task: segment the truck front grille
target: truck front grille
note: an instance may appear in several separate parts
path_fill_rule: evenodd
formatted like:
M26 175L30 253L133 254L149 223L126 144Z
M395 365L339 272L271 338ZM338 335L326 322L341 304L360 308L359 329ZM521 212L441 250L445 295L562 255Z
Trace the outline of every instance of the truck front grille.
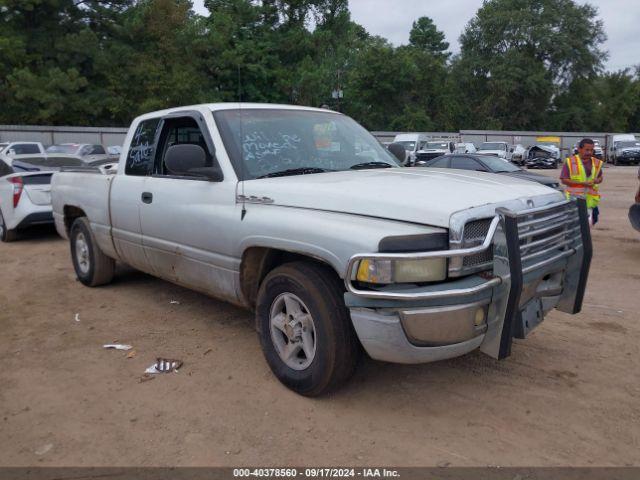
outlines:
M485 219L475 220L467 223L464 228L463 237L462 248L469 248L481 245L484 241L488 232L492 219ZM487 250L474 255L464 257L462 267L466 274L471 271L477 271L490 268L493 261L493 249L492 247Z
M518 217L518 228L520 243L521 260L523 264L534 263L545 256L569 249L580 237L580 228L578 211L575 203L568 203L538 212L523 215Z
M552 206L548 209L529 214L524 214L518 218L521 259L523 265L533 264L545 257L570 248L575 242L580 240L580 229L578 211L575 203ZM492 220L491 218L469 221L464 227L461 248L468 248L481 245L486 237ZM483 252L463 258L460 274L464 275L491 269L493 261L493 247Z

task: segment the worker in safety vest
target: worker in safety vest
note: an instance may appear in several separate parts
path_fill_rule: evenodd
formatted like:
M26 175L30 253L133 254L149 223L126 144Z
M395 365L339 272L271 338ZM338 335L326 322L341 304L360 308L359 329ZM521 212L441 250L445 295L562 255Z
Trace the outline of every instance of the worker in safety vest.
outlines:
M603 179L603 171L602 173L603 162L594 156L594 141L590 139L586 138L581 140L578 146L578 153L572 156L567 158L562 170L560 177L561 182L565 185L565 193L567 198L576 197L581 197L586 199L590 219L592 226L598 222L600 197L599 187Z

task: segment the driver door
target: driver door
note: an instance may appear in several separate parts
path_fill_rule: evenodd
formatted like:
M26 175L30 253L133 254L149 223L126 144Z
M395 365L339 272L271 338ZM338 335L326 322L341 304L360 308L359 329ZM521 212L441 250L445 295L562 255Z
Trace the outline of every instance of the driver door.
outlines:
M199 114L180 113L163 119L160 131L154 173L145 180L140 213L144 248L152 272L156 275L176 283L220 297L231 299L235 297L234 274L239 270L239 261L233 257L233 221L241 221L235 200L235 182L231 180L213 181L187 174L169 171L163 161L169 146L180 144L197 144L205 150L209 164L215 166L215 151L206 127Z

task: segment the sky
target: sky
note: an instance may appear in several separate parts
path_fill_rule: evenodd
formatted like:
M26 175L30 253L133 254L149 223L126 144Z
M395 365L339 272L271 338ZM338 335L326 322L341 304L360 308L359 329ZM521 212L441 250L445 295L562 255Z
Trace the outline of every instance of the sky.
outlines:
M482 0L349 0L352 19L364 27L371 34L382 36L396 45L406 44L413 21L422 16L428 16L432 18L439 29L445 33L451 51L455 53L459 51L458 39L468 22L482 4ZM618 70L640 64L640 8L640 0L591 0L588 2L598 8L600 17L604 22L605 32L609 38L603 47L610 53L605 65L608 70ZM203 6L203 0L193 0L195 12L207 15L207 11Z

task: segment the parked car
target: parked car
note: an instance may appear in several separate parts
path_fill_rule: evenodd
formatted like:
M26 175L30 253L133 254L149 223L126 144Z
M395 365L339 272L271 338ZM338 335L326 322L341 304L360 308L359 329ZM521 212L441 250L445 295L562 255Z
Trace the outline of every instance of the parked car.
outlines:
M97 162L89 163L78 156L58 154L48 155L20 155L15 157L11 166L0 162L0 239L5 242L13 241L18 238L20 231L36 225L53 224L50 196L50 184L52 173L66 167L91 168L90 164L99 169L104 173L116 172L114 166Z
M599 141L598 140L594 140L594 156L599 159L603 159L604 157L604 151Z
M508 159L509 155L508 156L509 150L508 143L504 142L483 142L476 152L480 154L493 155L504 159Z
M463 143L456 143L454 153L476 153L477 151L476 145L470 142L465 142Z
M635 163L640 163L640 142L631 134L607 135L607 161L616 165L620 163L628 164Z
M517 144L510 147L509 152L510 152L509 159L511 162L517 165L524 165L524 161L526 157L527 150L522 144Z
M82 157L86 162L103 161L112 161L114 158L107 154L103 146L98 144L88 144L66 143L49 146L46 150L47 153L52 154L67 154Z
M11 166L13 160L16 156L23 155L41 154L45 152L44 146L39 142L5 142L0 144L0 159L7 165Z
M414 163L418 165L425 162L442 155L450 153L454 151L455 147L454 143L447 140L439 140L437 141L431 141L424 143L421 149L416 152L416 159Z
M558 151L551 146L537 145L532 147L528 150L526 159L525 160L525 166L528 168L556 169L560 163Z
M495 173L501 175L533 181L555 189L559 189L559 182L555 179L542 175L535 174L522 169L505 160L492 155L474 154L453 154L439 157L427 163L425 166L435 168L447 168Z
M114 155L118 156L120 155L122 151L122 147L118 145L114 145L116 146L111 146L107 147L107 153L110 155Z
M554 308L573 314L580 311L591 255L585 200L566 200L563 194L533 182L484 172L439 170L427 168L404 169L363 127L341 113L306 107L233 103L190 106L149 113L135 119L128 131L117 175L104 175L96 171L64 171L53 174L52 199L57 231L70 242L72 263L80 283L94 287L111 282L117 260L167 280L254 310L256 327L266 360L276 377L295 392L310 396L323 394L345 382L354 371L361 346L375 359L401 363L420 363L455 357L477 349L498 359L509 356L513 337L523 338Z

